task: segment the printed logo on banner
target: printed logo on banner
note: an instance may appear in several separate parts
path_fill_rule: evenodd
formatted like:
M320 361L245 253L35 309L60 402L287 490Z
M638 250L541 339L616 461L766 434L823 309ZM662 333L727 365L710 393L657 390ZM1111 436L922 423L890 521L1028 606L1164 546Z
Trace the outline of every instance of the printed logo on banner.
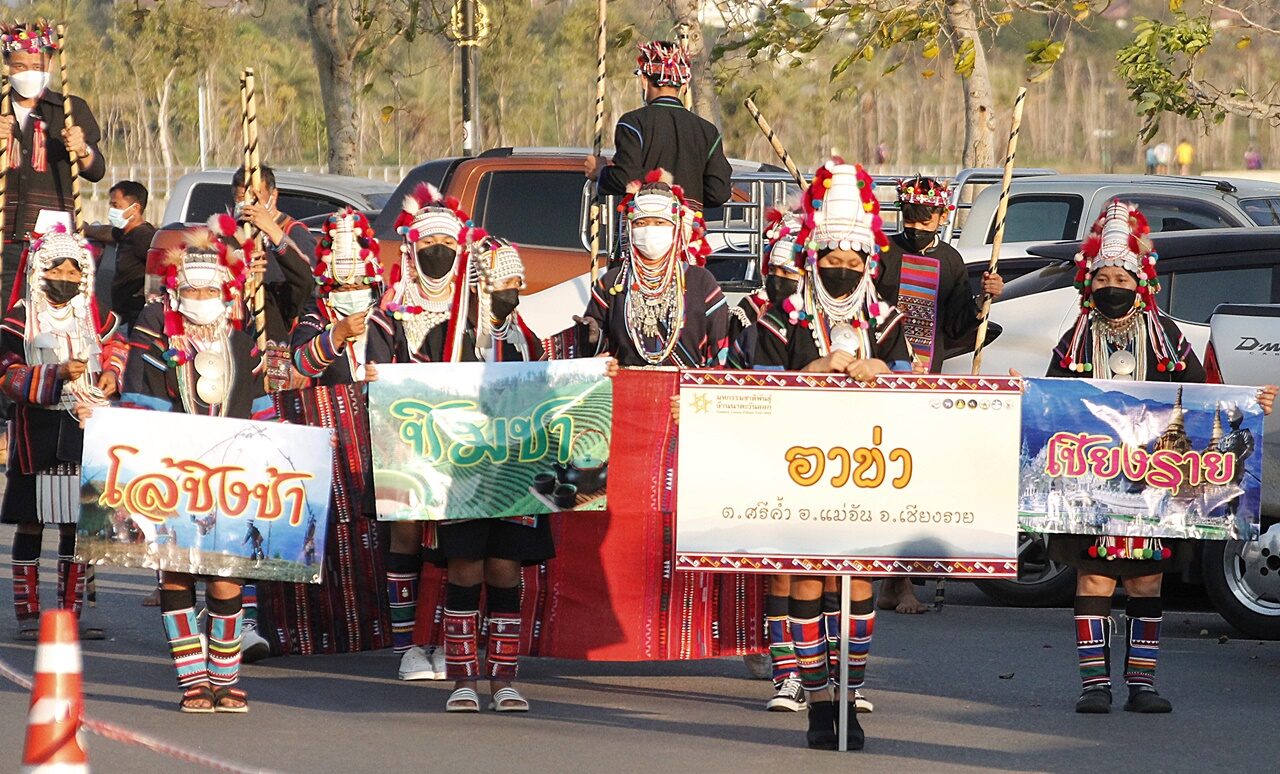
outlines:
M118 408L98 408L86 425L81 477L82 496L76 557L90 563L149 568L196 574L308 583L321 583L332 482L331 432L321 428Z
M524 363L407 364L379 366L379 379L370 385L370 425L377 514L381 520L434 520L525 517L567 510L601 510L605 508L612 415L612 382L605 374L606 360L594 359Z
M1254 388L1213 385L1028 378L1024 406L1019 513L1023 528L1036 532L1161 538L1254 539L1259 535L1261 464L1263 417Z

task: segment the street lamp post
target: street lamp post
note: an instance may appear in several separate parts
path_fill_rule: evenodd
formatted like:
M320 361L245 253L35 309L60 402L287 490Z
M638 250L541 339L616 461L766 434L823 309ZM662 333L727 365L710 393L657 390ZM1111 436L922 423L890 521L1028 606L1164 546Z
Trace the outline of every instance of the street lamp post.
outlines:
M482 144L482 133L479 119L478 98L478 46L488 34L488 12L478 0L457 0L451 14L449 33L460 49L461 65L461 93L463 132L463 154L471 157Z

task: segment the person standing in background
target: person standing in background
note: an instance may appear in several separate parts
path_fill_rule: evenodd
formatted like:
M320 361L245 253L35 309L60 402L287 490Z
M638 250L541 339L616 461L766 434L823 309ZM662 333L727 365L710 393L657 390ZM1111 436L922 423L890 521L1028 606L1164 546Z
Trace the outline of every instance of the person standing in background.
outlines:
M1192 166L1194 161L1195 153L1194 147L1187 139L1181 139L1178 144L1175 151L1175 157L1178 167L1180 175L1185 176L1191 175Z
M105 255L100 259L97 295L100 308L111 308L123 326L132 326L145 304L144 287L147 254L157 228L146 220L145 211L148 201L148 191L140 182L122 179L109 189L108 225L86 225L85 230L86 237L94 241L114 245L113 256L109 259Z

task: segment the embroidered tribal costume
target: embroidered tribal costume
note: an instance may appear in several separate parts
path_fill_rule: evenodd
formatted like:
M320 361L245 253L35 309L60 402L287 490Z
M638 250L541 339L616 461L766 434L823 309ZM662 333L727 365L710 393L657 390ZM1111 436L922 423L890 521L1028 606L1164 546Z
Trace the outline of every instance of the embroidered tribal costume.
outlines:
M1113 200L1099 217L1076 257L1076 285L1081 297L1079 318L1055 348L1047 376L1194 383L1205 381L1205 371L1175 322L1157 309L1156 296L1160 288L1156 268L1158 257L1148 239L1150 228L1136 207ZM1127 587L1138 582L1157 589L1156 596L1130 593L1126 607L1127 631L1125 679L1130 695L1124 709L1139 712L1169 712L1172 705L1154 691L1154 679L1162 614L1159 584L1162 573L1187 566L1192 552L1186 541L1138 537L1055 535L1050 543L1049 559L1077 567L1083 582L1121 579ZM1111 597L1111 593L1075 597L1075 620L1082 691L1076 710L1085 713L1109 713L1111 705L1110 679Z
M77 404L100 405L105 403L104 382L109 380L111 393L122 383L128 347L117 331L117 320L110 311L100 317L93 296L96 261L86 240L59 227L54 232L35 239L22 258L23 293L0 324L0 391L9 401L11 455L6 470L7 483L0 522L19 525L13 544L13 577L15 610L22 632L31 631L40 611L38 567L44 524L58 524L60 534L57 569L57 607L81 614L91 569L73 561L80 496L80 462L83 434L73 410ZM84 373L72 380L64 370L73 361L84 364ZM100 630L86 630L84 636L102 637Z
M819 169L803 198L805 222L795 241L802 246L804 306L788 311L787 316L767 314L762 318L752 366L756 369L870 374L910 370L908 350L901 326L902 314L878 297L874 283L880 255L888 249L870 176L859 166L846 165L837 158ZM842 655L836 649L840 637L838 599L823 604L824 578L794 574L790 579L789 613L799 675L809 706L808 746L820 749L836 749L835 712L829 689L837 678L840 657L848 659L851 691L861 688L875 622L871 581L855 577L850 610L850 652ZM855 715L850 712L850 748L861 749L865 738Z
M257 583L259 630L275 654L342 653L384 648L391 644L392 631L387 609L385 566L373 508L366 379L371 364L393 362L394 325L376 308L383 291L377 241L365 216L348 209L326 219L315 256L316 297L294 330L291 343L296 370L313 380L313 388L274 393L276 410L284 421L334 429L337 435L333 474L335 483L330 508L332 524L317 527L328 530L322 584ZM342 319L364 317L364 332L347 336Z
M621 266L609 270L594 285L585 315L592 333L598 336L598 353L611 353L622 367L667 365L691 368L718 367L726 361L728 345L728 305L714 277L701 265L710 251L701 219L684 204L682 189L671 185L669 176L658 169L642 183L633 180L619 209L625 214L628 249Z
M245 273L244 247L233 251L234 220L229 214L213 217L208 228L190 231L183 247L168 254L165 269L166 296L145 307L131 333L132 354L128 366L123 404L136 408L245 419L274 420L273 402L263 389L262 358L250 336L240 328L246 313L243 296ZM161 608L165 629L181 687L185 688L180 708L183 712L246 712L248 707L246 695L238 686L241 640L244 633L242 583L233 579L205 577L208 631L199 631L194 613L196 575L166 571L161 573ZM191 633L204 636L208 645L197 658Z

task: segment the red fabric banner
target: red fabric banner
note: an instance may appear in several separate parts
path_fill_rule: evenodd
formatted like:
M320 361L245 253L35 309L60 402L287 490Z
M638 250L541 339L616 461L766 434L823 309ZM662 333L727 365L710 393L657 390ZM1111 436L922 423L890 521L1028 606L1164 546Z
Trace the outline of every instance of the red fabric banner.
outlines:
M765 648L763 625L763 576L674 571L674 550L676 427L670 416L671 397L677 393L678 372L624 369L615 380L607 511L600 513L564 513L551 516L558 558L524 573L522 652L536 656L607 661L642 661L708 658L758 652ZM419 644L441 644L439 625L444 583L443 571L430 567L424 570L415 639ZM714 474L714 461L708 461L708 475Z

